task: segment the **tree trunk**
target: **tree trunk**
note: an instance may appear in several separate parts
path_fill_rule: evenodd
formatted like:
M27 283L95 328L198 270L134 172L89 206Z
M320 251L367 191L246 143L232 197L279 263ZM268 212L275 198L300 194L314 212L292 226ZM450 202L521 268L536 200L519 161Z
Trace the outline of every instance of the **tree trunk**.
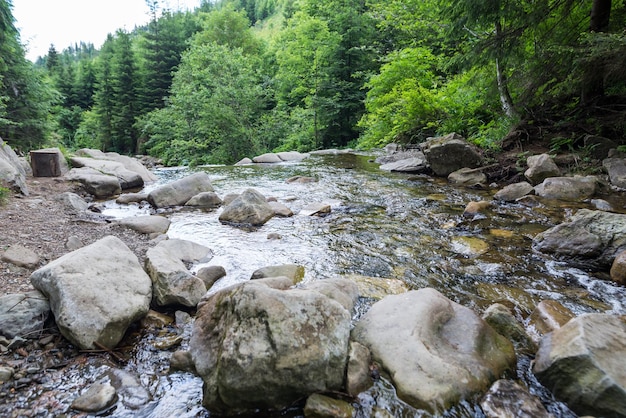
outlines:
M593 0L593 2L590 17L590 25L589 30L592 32L604 32L608 27L610 19L610 15L612 2L611 0Z
M508 88L508 82L504 71L501 66L500 61L503 49L501 39L502 33L502 29L500 21L496 21L495 26L497 47L496 54L496 61L497 83L502 109L508 118L513 118L518 116L514 106L513 101Z

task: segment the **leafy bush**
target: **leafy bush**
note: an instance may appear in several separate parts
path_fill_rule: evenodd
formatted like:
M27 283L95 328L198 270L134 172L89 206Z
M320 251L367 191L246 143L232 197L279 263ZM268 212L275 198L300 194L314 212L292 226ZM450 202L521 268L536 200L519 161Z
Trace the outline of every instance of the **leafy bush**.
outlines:
M0 186L0 205L5 205L10 195L10 190L7 188Z

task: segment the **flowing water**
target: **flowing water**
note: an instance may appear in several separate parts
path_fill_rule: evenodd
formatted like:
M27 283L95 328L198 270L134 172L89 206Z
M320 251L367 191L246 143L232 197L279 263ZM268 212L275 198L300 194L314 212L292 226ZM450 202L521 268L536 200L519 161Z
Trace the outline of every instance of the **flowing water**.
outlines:
M433 287L449 298L481 314L491 303L500 302L512 307L519 320L525 321L538 302L545 299L557 300L577 315L587 312L626 313L626 294L624 288L531 251L532 238L538 233L558 223L584 205L541 204L531 207L520 204L497 204L470 220L462 215L468 201L491 200L493 191L449 187L445 179L381 172L369 155L341 154L329 156L314 156L302 162L275 165L217 166L197 168L208 173L219 196L252 188L290 207L296 215L288 218L275 217L261 228L243 229L221 224L218 220L220 210L165 210L161 212L172 221L168 236L197 242L212 249L214 256L208 264L193 266L195 270L208 265L222 265L228 273L209 292L249 279L253 271L264 266L291 263L306 266L305 281L352 275L398 279L413 289ZM154 347L169 335L139 332L133 338L130 359L122 368L140 378L141 387L148 389L151 400L139 408L124 401L110 416L179 417L211 416L201 405L201 380L187 373L168 373L169 356L173 350L160 350ZM360 398L360 416L369 416L368 407L374 404L396 417L426 416L397 399L391 386L383 380ZM55 381L56 385L79 393L84 385L98 379L109 365L97 357L75 367L77 375L66 373ZM515 378L522 380L558 418L575 416L539 385L529 371L530 358L520 357ZM104 213L115 218L147 213L147 208L123 207L106 201ZM469 400L448 411L445 416L456 417L482 416L481 409ZM297 215L301 208L312 202L328 202L332 213L322 217ZM159 184L190 174L188 168L158 170ZM285 182L292 176L312 176L319 181L303 184ZM362 300L355 319L372 301ZM189 330L186 326L181 347L186 348ZM268 239L268 234L279 234L281 239ZM614 201L614 206L623 208L623 202ZM288 416L298 416L299 410Z

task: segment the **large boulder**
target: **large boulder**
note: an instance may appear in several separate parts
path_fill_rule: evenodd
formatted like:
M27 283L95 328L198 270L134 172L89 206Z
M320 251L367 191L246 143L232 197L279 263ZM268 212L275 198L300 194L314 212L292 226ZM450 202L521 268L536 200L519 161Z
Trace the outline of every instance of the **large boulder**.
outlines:
M121 164L128 170L136 173L140 175L145 183L156 181L157 179L156 175L146 168L138 159L113 152L109 152L105 153L99 150L93 149L81 149L75 152L77 156L86 156L95 159L113 161Z
M223 211L219 216L219 222L237 225L246 225L259 226L264 224L275 215L274 210L263 195L254 189L248 189L240 195L223 209Z
M286 152L279 152L276 154L282 161L289 162L300 161L309 157L311 155L307 153L302 153L295 151L288 151Z
M26 172L13 149L0 138L0 186L8 187L10 189L24 195L28 195L28 189L26 183Z
M50 306L46 297L40 292L35 290L24 294L11 294L0 297L0 335L10 339L19 336L25 338L27 337L36 338L40 337L38 331L42 331L46 320L50 312Z
M254 163L279 163L283 161L277 154L273 153L267 153L257 156L252 159Z
M122 164L118 162L107 160L101 160L83 157L71 157L70 161L73 167L79 168L86 167L91 168L103 174L117 177L121 188L124 189L138 188L143 186L144 184L143 178L137 173L128 169Z
M179 305L190 307L195 307L206 292L206 286L202 280L189 272L185 263L204 262L209 261L212 257L211 249L190 241L176 239L160 241L155 247L149 249L146 254L146 269L153 282L153 295L154 301L158 306Z
M143 234L165 234L169 228L171 221L163 216L155 215L144 215L142 216L134 216L121 219L115 222L118 224Z
M148 200L152 206L159 208L184 205L193 197L201 193L214 191L209 176L205 173L199 172L164 185L153 190L148 195Z
M72 168L65 177L69 180L77 181L81 183L87 192L93 195L97 198L108 198L120 194L122 189L118 177L111 175L105 174L93 168L88 167Z
M605 314L584 314L570 321L564 326L545 336L542 340L532 370L541 383L552 391L557 398L566 402L571 409L581 415L587 415L613 417L626 417L626 350L626 323L623 318Z
M474 147L457 134L453 133L442 137L430 138L420 145L433 172L438 176L446 177L453 172L463 168L478 168L482 163L482 158L475 147Z
M340 296L344 300L351 300L353 306L357 297L356 284L341 279L325 281L334 290L324 293L306 288L282 290L269 287L278 282L273 278L250 281L224 289L212 295L198 313L193 328L190 349L196 369L204 382L203 405L213 412L226 415L244 414L259 410L282 409L311 394L341 390L344 384L350 332L351 312L334 298Z
M427 163L425 155L421 152L413 152L411 153L407 153L409 157L397 160L389 161L381 165L379 168L384 171L399 172L408 172L410 173L423 172L429 169L428 163Z
M81 349L93 349L101 346L109 348L115 347L123 337L129 325L142 317L148 312L152 294L152 287L150 278L143 269L134 253L119 239L113 236L107 236L92 244L67 254L38 269L29 277L33 286L49 298L51 308L60 331L67 339Z
M439 413L469 396L483 392L508 369L516 363L513 345L504 337L498 334L472 311L448 299L434 289L426 288L397 295L389 296L374 304L354 328L352 338L370 349L373 361L379 364L382 372L391 379L400 398L414 407Z
M546 154L542 154L538 155L534 155L527 158L528 169L524 173L525 177L533 184L538 184L542 182L547 178L560 176L560 170L550 155Z
M626 215L601 211L594 211L586 209L581 209L567 221L536 235L533 240L532 249L544 253L552 254L558 258L583 268L596 268L608 270L611 266L616 255L622 250L626 249Z
M599 184L598 179L594 176L574 176L572 177L553 177L547 178L540 184L534 188L536 195L548 199L555 199L569 201L581 201L592 197L599 189Z

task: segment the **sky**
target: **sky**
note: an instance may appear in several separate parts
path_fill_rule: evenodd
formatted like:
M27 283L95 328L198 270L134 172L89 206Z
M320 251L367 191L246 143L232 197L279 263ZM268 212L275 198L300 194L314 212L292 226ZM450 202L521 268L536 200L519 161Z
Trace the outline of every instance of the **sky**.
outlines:
M99 49L109 33L114 33L118 29L125 29L131 31L135 26L144 24L149 21L149 9L144 0L13 0L13 16L16 20L15 25L20 32L20 38L27 51L26 57L33 62L40 56L46 55L51 44L60 52L66 48L80 42L93 43L95 47ZM171 10L191 10L200 6L201 0L161 0L161 4L166 5Z

